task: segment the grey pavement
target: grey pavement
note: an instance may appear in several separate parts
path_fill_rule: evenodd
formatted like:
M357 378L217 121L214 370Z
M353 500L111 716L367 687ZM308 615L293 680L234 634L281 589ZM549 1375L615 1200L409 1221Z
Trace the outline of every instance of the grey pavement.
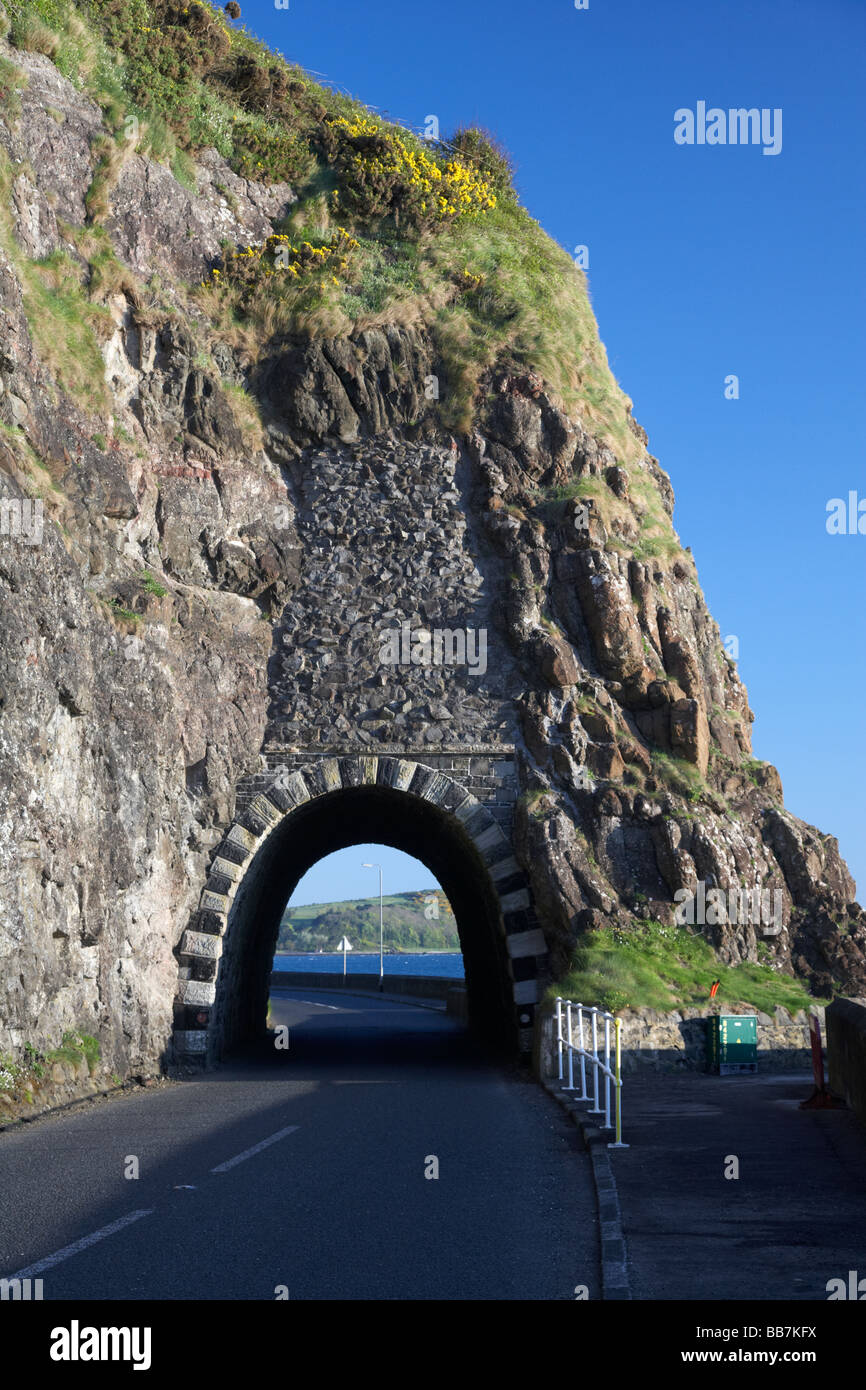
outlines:
M812 1092L812 1074L771 1076L637 1073L623 1078L623 1137L630 1149L609 1152L620 1201L633 1299L740 1300L827 1300L827 1282L856 1270L866 1278L866 1132L850 1110L803 1111L798 1104ZM731 1159L737 1159L739 1178L725 1178L725 1170L736 1171Z

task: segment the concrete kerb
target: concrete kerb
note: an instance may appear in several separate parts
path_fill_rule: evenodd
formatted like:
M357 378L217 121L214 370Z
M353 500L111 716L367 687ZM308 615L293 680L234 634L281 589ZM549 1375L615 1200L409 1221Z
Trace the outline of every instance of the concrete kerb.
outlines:
M631 1291L628 1277L627 1252L615 1179L606 1145L608 1141L608 1132L598 1128L594 1116L580 1107L587 1102L576 1101L571 1092L563 1090L558 1081L542 1080L542 1085L570 1117L578 1128L589 1155L595 1188L600 1227L600 1251L603 1301L631 1300Z

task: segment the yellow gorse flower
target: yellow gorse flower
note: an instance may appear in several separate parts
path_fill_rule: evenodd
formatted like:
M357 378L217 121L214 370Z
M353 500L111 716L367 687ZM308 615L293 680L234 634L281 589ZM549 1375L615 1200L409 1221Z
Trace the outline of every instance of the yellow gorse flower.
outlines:
M367 174L374 187L383 183L403 183L422 196L419 209L426 214L428 207L427 196L437 187L438 196L430 208L440 221L494 209L497 201L492 186L475 170L455 159L448 159L443 166L425 150L415 148L392 129L369 117L361 115L351 121L342 116L332 122L332 128L343 133L349 142L379 136L385 150L365 148L346 155L347 163L360 175ZM359 199L364 197L364 188L358 190Z
M271 234L263 244L225 253L222 281L220 285L221 270L212 269L210 285L226 289L230 285L244 286L253 290L262 276L273 276L277 271L287 270L296 281L306 276L316 277L314 283L323 283L317 277L327 270L328 278L339 286L338 274L347 272L349 264L348 254L359 247L359 242L341 227L333 234L328 245L315 247L306 239L297 247L286 234ZM201 282L201 287L206 288L206 282Z

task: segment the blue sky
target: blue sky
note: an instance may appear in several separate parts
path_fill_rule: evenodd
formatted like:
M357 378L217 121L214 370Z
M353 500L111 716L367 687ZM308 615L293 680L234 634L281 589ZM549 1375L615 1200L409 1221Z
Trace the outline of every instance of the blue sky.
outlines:
M336 851L317 862L299 882L289 901L294 906L361 898L379 898L379 876L377 870L362 867L364 861L381 864L383 873L383 895L437 888L439 883L420 861L398 850L383 845L363 844Z
M866 374L866 277L863 270L866 7L861 0L737 0L715 5L686 0L594 0L581 12L568 0L481 0L414 5L383 0L291 0L287 11L260 0L241 0L244 23L287 57L418 129L434 113L445 136L459 123L478 123L494 131L514 156L521 199L548 232L566 247L588 246L591 296L611 364L676 491L675 526L695 555L704 592L723 633L739 641L739 668L755 711L754 752L780 768L787 808L837 838L853 873L866 890L866 831L864 725L866 535L827 535L827 502L853 491L866 498L862 423ZM782 108L782 152L764 156L761 146L680 146L674 143L674 112L702 101L710 107ZM739 376L739 400L724 399L727 375Z

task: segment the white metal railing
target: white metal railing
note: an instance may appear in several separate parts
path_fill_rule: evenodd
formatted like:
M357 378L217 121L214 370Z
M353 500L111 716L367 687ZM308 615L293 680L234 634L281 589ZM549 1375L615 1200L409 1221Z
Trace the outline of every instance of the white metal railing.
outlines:
M628 1148L622 1141L621 1104L622 1083L621 1070L621 1021L608 1012L556 997L556 1014L558 1066L558 1078L565 1091L577 1090L574 1079L575 1055L579 1058L580 1080L580 1094L574 1098L580 1101L593 1101L588 1113L606 1116L603 1128L611 1130L611 1085L615 1093L615 1123L616 1139L607 1147ZM598 1021L600 1017L604 1023L603 1062L599 1054ZM585 1017L591 1020L591 1047L587 1047L584 1026ZM599 1104L599 1077L604 1077L604 1109ZM587 1091L587 1062L592 1068L592 1096ZM611 1024L614 1024L614 1068L611 1067ZM564 1083L564 1049L567 1056L568 1084ZM577 1014L577 1043L573 1023L573 1011Z

